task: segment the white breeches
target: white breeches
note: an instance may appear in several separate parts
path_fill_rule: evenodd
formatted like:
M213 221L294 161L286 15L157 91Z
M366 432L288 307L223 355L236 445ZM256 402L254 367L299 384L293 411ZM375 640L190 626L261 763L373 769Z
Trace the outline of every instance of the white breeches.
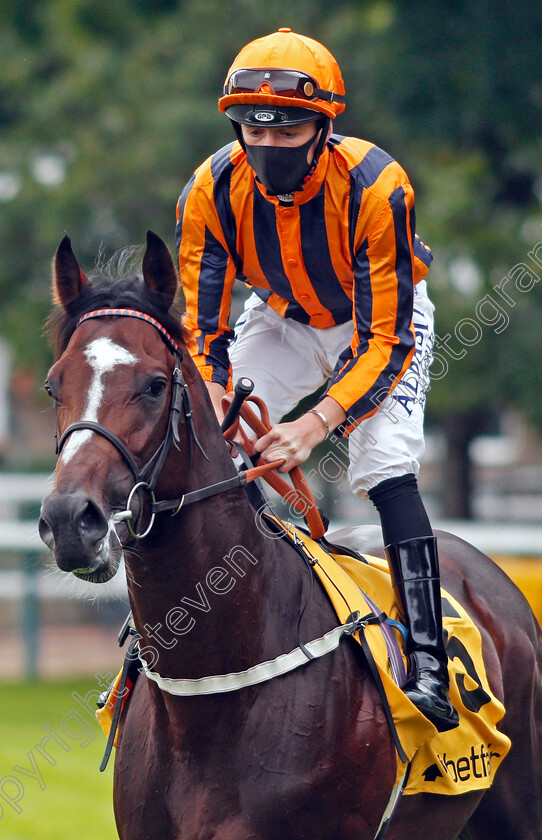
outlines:
M331 438L331 450L319 466L324 478L331 480L348 458L348 476L353 493L366 499L368 491L384 480L412 473L418 476L420 461L424 452L423 419L434 340L433 305L428 297L425 280L415 287L413 321L416 333L416 349L410 366L400 382L372 416L360 422L347 439ZM332 374L339 355L351 342L353 330L352 321L323 330L281 317L253 294L246 302L244 311L235 325L235 337L229 349L234 384L241 375L251 378L255 384L254 393L267 403L271 424L277 423L303 399L313 393L328 381Z

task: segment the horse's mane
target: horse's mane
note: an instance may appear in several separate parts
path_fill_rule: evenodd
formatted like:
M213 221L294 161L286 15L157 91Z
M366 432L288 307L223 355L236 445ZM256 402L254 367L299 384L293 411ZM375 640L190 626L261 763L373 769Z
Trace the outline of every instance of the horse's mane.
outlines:
M57 304L46 323L45 332L56 359L64 352L80 317L91 310L105 308L129 308L144 312L159 321L178 343L183 343L183 330L181 322L181 307L176 303L169 307L162 294L147 288L141 273L134 273L124 276L127 271L133 270L134 263L140 257L142 249L131 247L118 252L108 261L104 263L98 262L95 269L87 276L88 281L83 287L79 295L65 306Z

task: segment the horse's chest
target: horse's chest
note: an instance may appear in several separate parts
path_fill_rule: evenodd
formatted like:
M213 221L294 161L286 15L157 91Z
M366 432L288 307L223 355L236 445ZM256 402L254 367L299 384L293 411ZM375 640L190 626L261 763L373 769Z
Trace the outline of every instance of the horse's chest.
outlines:
M147 727L147 736L142 743L140 725L134 720L125 727L116 768L117 814L137 815L137 827L132 818L121 840L133 840L142 836L189 840L297 840L301 836L310 836L318 840L372 840L393 784L395 761L385 725L378 719L370 697L360 701L357 683L342 695L341 703L319 700L311 687L305 696L303 680L293 696L276 695L273 702L254 703L251 714L237 715L238 703L232 704L229 715L219 717L208 708L173 737L161 735L159 720ZM328 682L328 691L333 694L332 680Z

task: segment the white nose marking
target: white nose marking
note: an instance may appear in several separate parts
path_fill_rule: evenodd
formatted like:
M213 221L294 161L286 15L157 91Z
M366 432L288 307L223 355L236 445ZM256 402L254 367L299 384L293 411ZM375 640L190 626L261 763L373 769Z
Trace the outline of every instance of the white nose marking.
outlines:
M105 374L111 371L119 364L135 364L139 359L124 348L116 344L108 338L102 337L91 342L84 351L86 357L93 371L92 378L87 396L86 405L81 420L98 422L98 411L102 400L104 389L103 379ZM61 454L64 464L68 462L84 443L88 441L92 434L92 430L79 430L71 434Z

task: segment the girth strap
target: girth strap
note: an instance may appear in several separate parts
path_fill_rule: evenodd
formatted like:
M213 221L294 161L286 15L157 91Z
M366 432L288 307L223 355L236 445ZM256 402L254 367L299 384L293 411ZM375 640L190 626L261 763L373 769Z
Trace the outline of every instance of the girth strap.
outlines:
M125 690L130 673L133 669L137 675L137 666L139 662L137 655L137 649L139 638L136 634L132 639L126 653L122 670L120 683L116 692L114 711L107 743L100 767L100 772L105 771L114 744L123 704ZM136 677L134 675L133 683Z

